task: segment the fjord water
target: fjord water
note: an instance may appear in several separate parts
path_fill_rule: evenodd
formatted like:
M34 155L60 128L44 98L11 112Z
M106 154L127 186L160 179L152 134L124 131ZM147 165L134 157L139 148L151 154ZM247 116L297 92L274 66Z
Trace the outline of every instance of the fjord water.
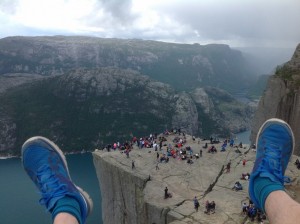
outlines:
M0 223L11 224L31 223L32 224L50 224L52 223L50 214L45 209L45 208L39 205L38 201L40 197L37 190L23 169L21 163L21 159L15 158L12 159L0 160ZM93 200L94 204L94 210L87 220L87 224L102 224L101 205L101 197L98 182L93 164L91 153L86 153L84 154L75 154L66 156L71 176L73 181L89 193Z
M236 135L235 143L237 144L241 142L244 144L249 144L251 143L249 138L251 133L251 131L249 130L247 131L241 132L237 134Z

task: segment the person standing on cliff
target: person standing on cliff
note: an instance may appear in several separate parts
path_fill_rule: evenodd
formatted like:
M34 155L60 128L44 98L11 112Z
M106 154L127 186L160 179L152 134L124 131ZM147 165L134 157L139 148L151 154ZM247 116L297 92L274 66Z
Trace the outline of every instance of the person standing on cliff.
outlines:
M37 136L29 139L23 144L21 151L23 168L34 183L38 189L41 195L40 204L45 206L47 210L51 213L52 219L54 224L85 224L88 216L92 211L93 203L91 199L87 193L73 183L70 177L66 159L63 153L56 144L44 137Z
M226 166L226 172L229 173L230 171L231 166L231 162L230 160Z
M200 205L198 200L196 196L195 196L193 200L194 203L194 207L197 212L198 212L199 205Z
M168 190L168 188L166 186L164 192L165 192L164 197L165 199L169 197Z
M136 168L135 167L135 162L136 161L132 160L132 169Z
M126 148L125 153L127 158L129 158L129 150L127 149Z
M159 149L161 152L162 148L162 139L159 144Z

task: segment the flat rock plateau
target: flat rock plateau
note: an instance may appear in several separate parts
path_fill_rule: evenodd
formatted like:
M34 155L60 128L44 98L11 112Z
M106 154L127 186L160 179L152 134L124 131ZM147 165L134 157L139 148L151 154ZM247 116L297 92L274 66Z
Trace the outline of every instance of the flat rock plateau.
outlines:
M186 135L186 142L182 147L191 146L194 155L202 149L204 154L198 159L193 159L194 164L188 164L186 160L170 158L168 163L158 163L159 170L156 170L157 160L156 151L152 148L139 149L135 145L128 159L124 153L117 151L96 150L93 154L95 166L100 185L102 197L103 219L104 224L111 223L170 223L175 224L208 223L220 224L239 223L251 223L250 219L243 215L241 209L243 202L249 203L248 188L248 181L240 179L243 173L251 173L255 158L255 152L247 144L239 149L241 153L236 152L236 147L227 146L225 152L220 152L222 142L214 145L218 152L213 154L202 148L207 143L211 147L210 140L204 140ZM286 187L286 191L296 200L300 201L299 171L294 164L297 156L293 156L285 174L290 177L291 183ZM167 140L163 144L162 150L157 149L160 154L166 153L167 147L170 143L174 147L173 139L177 137L184 138L178 134L164 135ZM216 213L208 215L204 213L206 200L215 201L216 205ZM244 186L242 191L234 191L232 188L237 180ZM198 212L194 209L193 199L196 195L200 203ZM164 199L164 190L167 186L173 198ZM231 171L226 173L226 164L231 161ZM132 160L134 160L136 169L132 169ZM244 167L242 163L245 158L247 162ZM239 143L237 139L235 143Z

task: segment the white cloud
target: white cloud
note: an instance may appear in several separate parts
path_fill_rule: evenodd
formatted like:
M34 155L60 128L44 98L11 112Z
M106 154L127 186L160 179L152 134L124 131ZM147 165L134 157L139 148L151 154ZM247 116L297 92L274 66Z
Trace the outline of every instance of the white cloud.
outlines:
M57 34L76 35L89 35L105 37L150 39L166 41L191 43L196 42L201 44L212 43L226 43L233 46L242 45L250 45L263 46L270 45L294 47L300 40L300 0L294 0L242 0L185 0L98 0L0 0L0 36L19 35L53 35Z
M81 19L90 14L93 8L93 1L76 0L78 1L72 0L68 1L58 0L45 1L33 0L27 1L20 1L16 9L16 12L11 16L12 20L16 23L22 24L25 26L34 28L39 29L48 29L53 30L57 29L59 30L74 31L81 30L83 25Z

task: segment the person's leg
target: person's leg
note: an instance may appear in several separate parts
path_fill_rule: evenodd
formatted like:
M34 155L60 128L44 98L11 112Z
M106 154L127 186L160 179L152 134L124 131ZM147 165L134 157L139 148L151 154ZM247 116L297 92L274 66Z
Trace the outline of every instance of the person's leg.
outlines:
M300 218L300 204L299 204L291 198L289 196L285 191L274 191L269 194L269 195L266 200L265 205L265 209L269 219L270 223L275 224L294 224L299 222Z
M285 211L279 207L287 207L293 204L298 204L295 202L291 203L292 199L284 192L284 174L294 149L294 137L290 126L285 122L281 120L273 118L268 120L263 124L258 133L256 142L257 148L256 158L252 173L250 176L249 189L249 194L256 207L267 213L269 219L276 223L274 217L282 216L282 218L286 220L293 216L287 217ZM280 222L284 224L288 222Z
M22 145L22 160L23 166L28 175L39 190L41 195L40 204L45 206L49 212L51 212L53 220L55 224L64 223L76 224L78 223L83 224L92 210L93 204L88 194L74 184L71 179L69 173L66 160L61 150L51 141L43 137L38 136L29 139Z
M72 215L68 213L63 212L58 214L57 214L54 219L53 224L78 224L78 222L76 218Z

